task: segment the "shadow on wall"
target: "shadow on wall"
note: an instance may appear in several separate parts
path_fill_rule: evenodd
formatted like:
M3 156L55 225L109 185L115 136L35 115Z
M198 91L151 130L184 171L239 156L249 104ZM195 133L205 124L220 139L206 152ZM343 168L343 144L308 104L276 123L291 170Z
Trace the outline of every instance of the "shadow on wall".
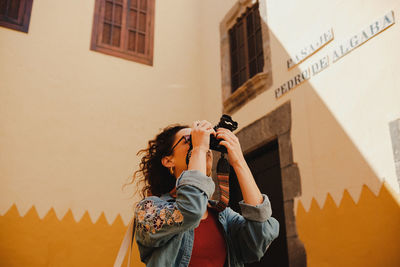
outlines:
M292 116L291 137L295 161L300 168L302 192L298 201L296 222L289 222L286 217L286 226L292 223L296 223L298 235L305 246L307 257L307 266L315 267L326 266L400 266L400 255L396 252L400 251L400 227L400 202L396 193L390 190L390 186L381 182L369 164L338 121L312 84L306 79L298 86L292 89L277 100L278 106L290 99ZM273 59L272 63L282 62L282 66L274 66L274 81L275 87L267 90L273 90L303 71L296 67L288 72L285 62L290 56L275 35L270 30L270 42ZM329 68L333 68L334 62L327 69L315 75L329 75ZM302 65L306 66L315 60L305 61ZM362 78L354 75L354 79ZM345 57L340 61L346 61ZM341 86L345 86L345 80Z
M341 266L345 267L362 266L400 266L399 244L400 232L400 223L399 200L394 199L394 193L386 183L383 183L380 192L376 197L367 186L363 186L362 192L359 201L355 203L346 189L340 204L338 207L328 193L324 206L320 209L314 198L307 213L300 202L297 213L298 228L300 239L305 242L308 258L308 266Z
M289 100L291 104L292 123L290 134L294 155L300 169L302 190L297 211L296 222L285 219L286 225L297 222L297 234L305 245L308 266L314 267L329 266L400 266L400 255L395 253L400 251L400 232L399 203L386 185L381 186L380 180L319 95L317 90L306 80L301 85L284 95L277 101L272 101L275 107ZM20 216L14 204L7 213L0 217L0 266L111 266L115 258L126 227L119 216L110 226L102 214L96 223L92 223L87 212L79 222L75 222L69 210L62 220L58 220L52 208L43 219L40 219L34 207L24 216ZM274 34L270 30L271 57L279 60L272 60L272 64L287 60L290 56ZM288 77L288 72L283 62L282 66L274 66L274 84L279 85L301 72L299 68L290 69L291 77ZM140 266L137 249L134 249L134 266ZM329 74L329 68L318 75ZM259 101L264 94L254 101Z

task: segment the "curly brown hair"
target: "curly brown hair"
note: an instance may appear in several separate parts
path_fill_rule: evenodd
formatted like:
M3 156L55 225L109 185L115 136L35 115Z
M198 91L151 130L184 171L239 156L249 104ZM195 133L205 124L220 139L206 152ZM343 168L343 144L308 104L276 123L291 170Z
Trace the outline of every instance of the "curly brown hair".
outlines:
M190 127L185 125L174 124L166 127L153 139L148 141L148 147L138 151L137 155L143 155L138 170L134 172L132 182L141 177L141 181L144 182L144 186L141 191L142 197L149 195L160 196L165 193L169 192L175 187L176 179L170 172L168 168L162 165L161 160L164 157L172 154L171 148L172 148L175 138L176 133L182 129Z

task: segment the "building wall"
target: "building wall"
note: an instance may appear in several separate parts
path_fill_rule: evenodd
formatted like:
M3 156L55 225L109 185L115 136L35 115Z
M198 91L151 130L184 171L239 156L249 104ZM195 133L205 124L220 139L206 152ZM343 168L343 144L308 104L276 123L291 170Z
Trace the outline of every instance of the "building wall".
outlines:
M399 185L397 181L389 124L400 117L398 101L400 97L399 80L396 70L400 56L395 45L400 42L398 19L400 8L398 1L307 1L266 1L267 11L267 21L271 50L273 85L232 115L243 128L290 100L292 118L291 139L293 147L293 156L300 169L302 193L295 203L295 208L298 233L305 246L308 266L398 266L400 259L396 252L400 247L396 241L400 236L397 226L400 222L399 213ZM394 12L395 24L368 41L308 80L278 99L275 98L275 90L315 61L328 54L343 41L351 37L391 10ZM313 41L322 33L331 28L334 33L334 40L292 70L287 70L286 61L296 52ZM216 87L221 85L221 77L217 78L213 69L209 69L208 95L212 95ZM217 29L224 16L215 9L214 14L206 21L208 29ZM218 44L210 41L209 52L203 59L207 67L217 63L212 48ZM212 104L206 109L210 113L216 113L223 107ZM215 34L211 31L205 40L212 40Z
M109 266L115 256L127 223L131 219L134 188L120 189L136 168L140 159L134 154L164 126L176 122L188 123L197 119L218 120L222 109L219 34L219 23L236 1L186 0L156 1L155 20L154 67L151 67L89 50L95 1L70 1L61 3L43 0L34 2L28 35L0 27L0 106L1 148L0 240L0 263L10 266L31 265L82 266ZM334 260L342 256L350 266L366 266L364 261L351 261L352 254L359 258L371 256L369 252L384 244L370 263L386 258L388 263L398 263L398 233L399 195L388 123L400 117L398 105L400 80L395 70L400 56L395 46L400 40L397 18L400 6L396 0L374 1L267 1L267 22L270 34L273 86L233 114L241 129L290 100L292 115L291 139L294 159L300 170L302 190L295 207L298 233L305 246L309 266L339 266ZM275 99L274 90L315 60L327 53L342 40L346 39L392 9L397 23L279 99ZM301 48L329 28L333 29L335 39L306 61L290 71L286 67L286 61L293 52ZM340 243L344 253L328 257ZM369 215L375 212L373 227L369 228ZM137 249L133 259L138 262ZM357 220L348 217L357 214Z
M33 2L29 33L23 33L0 27L0 121L1 173L0 214L2 247L0 254L0 265L11 266L62 266L109 266L114 259L127 223L132 216L132 205L138 199L132 198L133 187L128 187L123 192L121 186L128 181L140 161L135 152L147 145L147 141L167 125L175 122L188 123L200 118L203 112L200 69L200 37L198 33L200 26L199 1L178 0L174 1L156 1L155 22L154 65L149 66L91 51L90 44L95 1L55 1L43 0Z
M400 116L400 110L395 100L399 95L397 88L398 78L395 74L396 63L400 56L392 44L398 41L399 26L396 24L334 63L301 86L291 91L277 100L273 91L311 63L328 53L343 40L348 38L391 10L395 12L395 20L399 6L396 1L373 2L353 2L335 1L326 2L316 1L281 3L267 1L268 23L270 31L273 83L270 89L233 114L242 128L286 101L291 100L293 111L293 125L292 140L295 144L294 155L304 173L302 178L303 188L311 192L303 192L302 199L309 207L312 196L318 196L317 202L321 204L327 192L334 192L333 197L337 203L344 188L355 187L350 193L357 200L361 191L360 183L368 181L376 194L380 187L380 183L363 178L359 181L354 171L359 170L352 161L348 163L354 167L341 171L348 172L345 176L331 171L334 167L329 164L346 164L338 155L346 157L346 154L335 147L347 150L346 142L353 143L353 153L357 153L370 168L376 179L388 182L396 192L400 191L397 183L388 123ZM334 31L334 40L298 67L288 71L286 67L286 61L290 56L290 52L298 50L316 38L321 33L330 28ZM324 179L322 183L314 185L321 179L314 176L328 176L333 179ZM328 154L324 160L320 160L322 154ZM360 6L369 7L359 11ZM210 56L208 65L212 65ZM325 162L328 166L319 166ZM324 173L314 173L319 170ZM392 51L391 56L386 55Z
M88 210L94 222L104 210L107 220L111 223L120 212L126 223L130 217L129 193L121 194L121 186L132 174L138 163L137 151L146 145L147 140L168 124L177 122L188 123L200 117L202 112L199 68L199 37L196 32L199 27L198 4L194 1L174 1L170 3L158 2L156 8L155 51L153 67L91 51L90 44L94 6L94 1L70 1L62 4L52 1L36 1L33 6L29 33L25 34L4 28L0 28L1 117L2 136L1 140L2 154L1 164L2 176L1 213L6 212L14 203L23 215L34 204L40 217L44 216L52 206L60 219L70 207L77 220Z

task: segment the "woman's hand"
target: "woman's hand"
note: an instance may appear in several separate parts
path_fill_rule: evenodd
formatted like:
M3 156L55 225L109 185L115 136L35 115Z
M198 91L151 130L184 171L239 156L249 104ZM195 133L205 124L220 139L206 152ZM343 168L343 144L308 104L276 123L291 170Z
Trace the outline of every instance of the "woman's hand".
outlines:
M210 166L207 169L207 161L208 157L207 156L209 149L210 134L216 134L211 124L207 121L203 120L204 121L197 121L193 123L191 134L192 145L193 147L190 158L188 168L190 170L198 170L202 172L206 175L212 172L208 170L209 168L211 171L212 161Z
M238 139L232 132L227 129L223 128L219 128L216 135L217 139L223 139L219 144L226 147L228 152L228 159L230 164L234 168L241 190L243 197L244 202L251 205L257 205L263 203L263 197L246 162Z
M234 167L237 165L245 163L245 161L242 150L240 145L239 140L230 130L223 128L218 128L216 132L216 138L218 139L222 139L221 143L219 144L227 148L228 154L228 159L230 164Z
M209 122L205 120L201 120L203 121L195 121L192 126L191 137L193 149L199 149L207 152L209 149L210 134L216 135L214 134L216 134L210 122Z

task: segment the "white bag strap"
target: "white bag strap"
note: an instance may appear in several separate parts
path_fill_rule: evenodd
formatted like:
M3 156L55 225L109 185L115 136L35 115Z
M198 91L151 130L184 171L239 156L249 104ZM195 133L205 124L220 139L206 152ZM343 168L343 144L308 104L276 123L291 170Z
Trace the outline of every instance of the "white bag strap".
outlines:
M121 245L116 259L114 265L114 267L121 267L124 259L127 252L128 250L128 261L127 266L129 267L130 266L130 262L132 247L132 245L134 237L134 231L136 227L135 217L134 219L133 217L129 224L123 240Z

